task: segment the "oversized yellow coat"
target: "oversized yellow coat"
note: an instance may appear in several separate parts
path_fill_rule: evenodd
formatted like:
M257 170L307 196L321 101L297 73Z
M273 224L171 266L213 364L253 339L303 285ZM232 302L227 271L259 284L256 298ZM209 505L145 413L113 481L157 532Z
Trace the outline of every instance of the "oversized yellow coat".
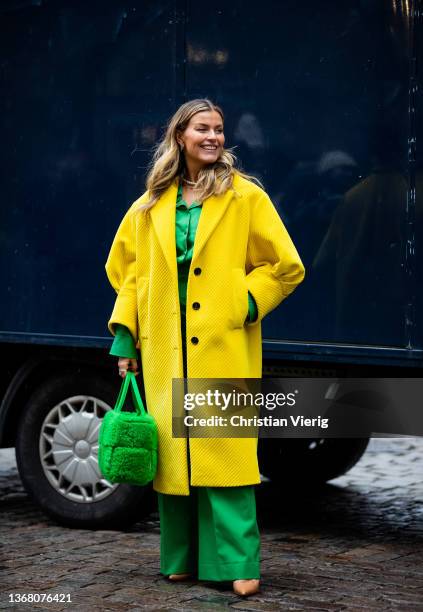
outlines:
M225 194L205 199L197 230L187 289L187 378L262 378L262 349L261 320L291 293L304 278L304 267L282 221L268 195L260 187L236 174L232 187ZM182 344L175 237L175 212L177 185L176 178L147 215L133 210L148 199L148 191L135 201L124 216L113 241L105 267L108 279L118 295L107 328L115 335L114 324L119 323L127 326L140 345L147 408L156 420L159 433L159 455L157 475L153 482L153 489L164 494L189 495L189 481L187 439L172 437L172 378L183 378ZM189 438L191 486L239 486L260 483L256 438ZM248 311L248 290L257 303L258 316L255 322L245 323ZM193 302L199 302L200 308L192 309ZM195 345L191 340L194 336L199 340Z

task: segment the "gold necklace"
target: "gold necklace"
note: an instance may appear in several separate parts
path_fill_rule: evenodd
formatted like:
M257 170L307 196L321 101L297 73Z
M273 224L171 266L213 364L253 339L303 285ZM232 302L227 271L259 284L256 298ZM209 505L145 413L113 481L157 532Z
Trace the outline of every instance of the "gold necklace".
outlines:
M196 182L190 181L184 177L182 179L184 183L188 184L186 185L195 186L196 184Z

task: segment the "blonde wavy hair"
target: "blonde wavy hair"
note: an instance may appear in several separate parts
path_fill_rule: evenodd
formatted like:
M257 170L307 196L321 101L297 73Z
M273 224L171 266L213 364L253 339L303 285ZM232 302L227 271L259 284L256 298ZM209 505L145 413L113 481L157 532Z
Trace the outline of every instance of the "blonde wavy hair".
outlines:
M137 211L146 212L153 207L160 197L164 193L177 177L183 174L185 167L185 157L177 141L176 135L183 133L192 117L197 113L203 111L218 111L224 123L224 116L221 108L206 98L190 100L181 105L168 122L163 139L155 146L152 159L150 163L146 180L146 188L149 193L149 200L138 207ZM255 177L245 173L239 168L234 167L238 161L232 150L223 148L222 153L216 161L201 168L198 174L196 185L198 192L197 200L201 202L212 195L219 195L224 193L232 187L234 174L237 174L248 180L257 182L264 189L260 181Z

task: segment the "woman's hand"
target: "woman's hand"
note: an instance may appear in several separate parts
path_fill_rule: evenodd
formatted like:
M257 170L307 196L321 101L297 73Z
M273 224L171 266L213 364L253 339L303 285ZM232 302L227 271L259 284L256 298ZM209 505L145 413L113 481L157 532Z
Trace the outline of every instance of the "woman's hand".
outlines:
M124 379L128 370L129 370L135 373L135 377L139 374L138 369L138 364L136 359L132 358L119 358L118 362L119 374Z

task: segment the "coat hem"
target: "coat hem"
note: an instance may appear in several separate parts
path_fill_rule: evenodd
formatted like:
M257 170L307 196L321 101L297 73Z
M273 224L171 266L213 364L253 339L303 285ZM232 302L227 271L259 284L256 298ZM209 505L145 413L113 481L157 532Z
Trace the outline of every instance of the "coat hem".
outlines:
M179 488L170 490L165 487L157 487L153 482L153 489L155 492L167 495L174 495L189 496L190 494L189 487L202 487L225 488L231 488L248 486L252 486L261 484L261 479L250 482L245 482L233 484L231 483L219 484L211 483L213 484L204 483L198 484L191 482L187 489L182 490Z

